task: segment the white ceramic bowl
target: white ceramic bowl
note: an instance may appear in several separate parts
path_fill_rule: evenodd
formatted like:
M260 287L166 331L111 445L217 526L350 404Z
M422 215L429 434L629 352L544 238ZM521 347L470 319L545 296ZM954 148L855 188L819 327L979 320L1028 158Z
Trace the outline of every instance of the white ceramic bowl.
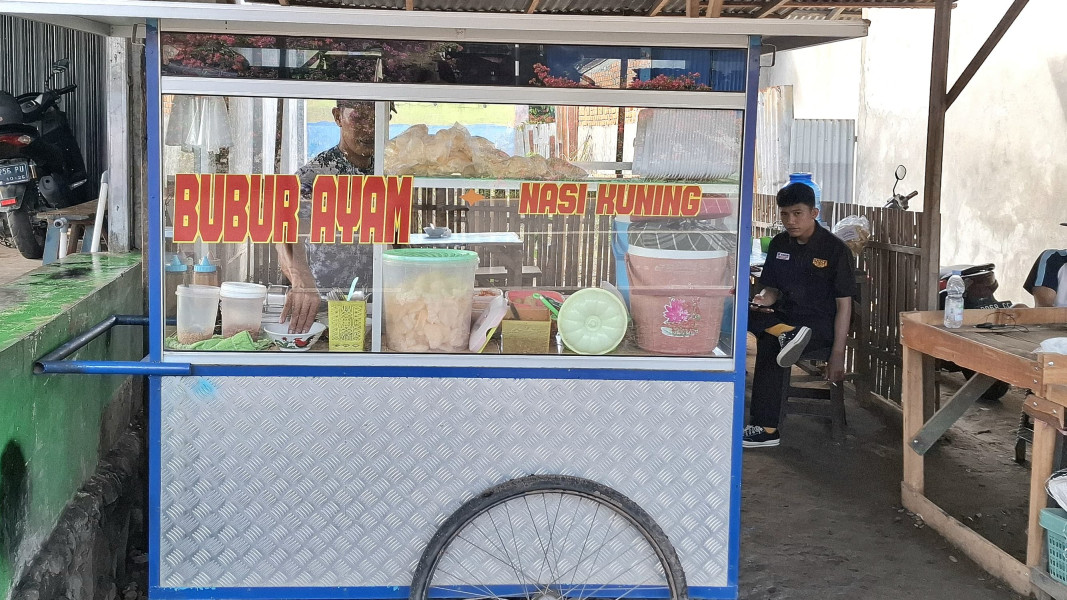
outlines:
M291 334L287 332L291 322L287 321L283 323L264 323L262 329L278 347L281 351L292 351L296 352L308 350L318 339L327 327L320 322L314 322L308 332L300 334Z
M452 232L448 227L424 227L424 232L428 237L433 238L444 238L450 236Z

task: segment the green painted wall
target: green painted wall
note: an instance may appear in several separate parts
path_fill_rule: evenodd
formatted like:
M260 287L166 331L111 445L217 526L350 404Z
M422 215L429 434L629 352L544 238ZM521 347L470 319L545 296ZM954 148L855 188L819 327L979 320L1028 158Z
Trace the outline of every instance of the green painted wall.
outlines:
M125 377L90 375L32 375L33 361L112 314L144 314L140 255L78 254L34 271L0 288L0 598L8 598L15 575L31 560L52 529L65 504L96 468L100 451L101 417ZM142 329L122 326L114 328L70 358L82 360L138 360L143 356Z

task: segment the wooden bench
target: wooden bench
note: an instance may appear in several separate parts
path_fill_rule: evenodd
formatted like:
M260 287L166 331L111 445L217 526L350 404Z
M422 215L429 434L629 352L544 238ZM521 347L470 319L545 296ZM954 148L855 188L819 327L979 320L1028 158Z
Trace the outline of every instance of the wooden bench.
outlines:
M506 280L507 276L507 272L505 266L491 266L489 267L478 267L475 272L476 278L476 284L480 287L486 287L495 282L500 282ZM539 267L531 265L522 265L522 285L533 285L535 278L541 278L542 272Z

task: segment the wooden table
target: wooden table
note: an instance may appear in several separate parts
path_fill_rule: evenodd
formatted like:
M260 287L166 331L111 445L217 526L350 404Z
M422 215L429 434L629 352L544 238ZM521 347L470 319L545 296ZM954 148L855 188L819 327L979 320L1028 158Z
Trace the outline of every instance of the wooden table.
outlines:
M1067 308L965 310L963 327L953 330L944 328L942 311L901 313L901 339L903 350L903 390L904 432L902 499L904 507L922 516L925 522L968 555L974 561L1022 594L1050 592L1056 598L1067 598L1067 587L1051 581L1045 571L1044 535L1038 521L1040 510L1049 504L1044 485L1051 473L1058 432L1065 429L1064 413L1067 408L1067 355L1033 353L1044 339L1067 336ZM1023 410L1035 418L1026 561L1024 565L937 506L924 495L924 455L959 417L965 412L995 379L1032 391ZM951 361L976 373L946 404L933 414L933 386L929 376L935 358ZM990 322L1009 326L1002 329L975 328L976 324Z
M409 245L414 246L481 246L497 250L505 269L505 287L518 287L522 285L523 249L522 242L517 232L486 232L482 233L453 233L447 237L431 237L424 234L412 234L409 239Z

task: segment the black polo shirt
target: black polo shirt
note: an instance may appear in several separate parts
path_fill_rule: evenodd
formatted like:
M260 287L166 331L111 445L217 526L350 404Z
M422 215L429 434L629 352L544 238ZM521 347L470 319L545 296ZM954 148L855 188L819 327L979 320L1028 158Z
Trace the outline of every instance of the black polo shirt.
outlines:
M778 289L781 295L775 309L781 311L787 324L809 326L815 334L832 342L834 323L837 310L836 298L855 297L858 292L855 280L853 255L846 244L816 222L815 231L806 244L802 244L784 232L774 237L770 243L760 281L761 285Z

